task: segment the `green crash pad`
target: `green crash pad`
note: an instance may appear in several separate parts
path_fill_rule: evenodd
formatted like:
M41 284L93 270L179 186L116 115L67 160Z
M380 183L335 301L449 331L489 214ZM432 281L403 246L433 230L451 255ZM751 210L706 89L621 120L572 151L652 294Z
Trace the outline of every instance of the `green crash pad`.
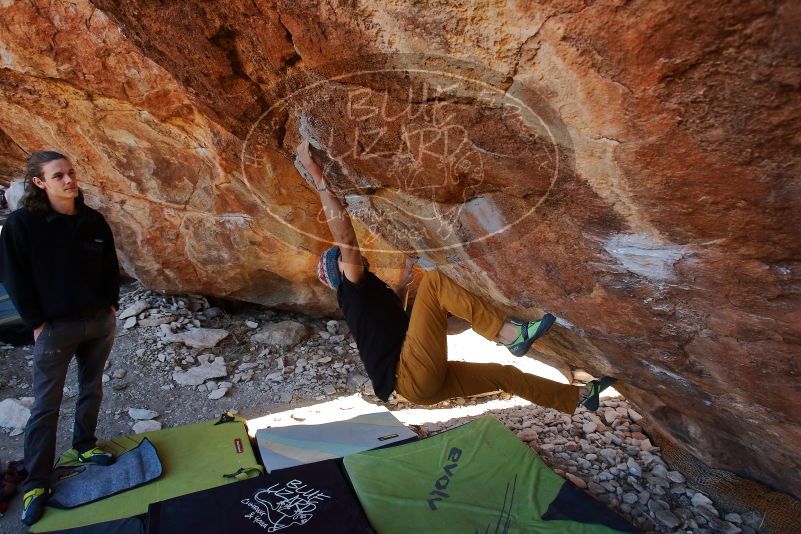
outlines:
M42 519L31 528L31 532L44 532L77 527L139 515L147 512L149 504L187 494L235 482L237 478L227 478L223 476L243 469L259 468L244 423L237 420L219 424L211 421L153 432L121 437L99 444L103 448L117 455L134 448L146 437L156 447L163 466L163 473L160 478L145 485L84 506L68 510L47 507ZM70 465L70 458L68 453L59 460L59 465ZM259 470L253 469L247 472L254 476L259 475Z
M462 533L611 533L616 531L600 524L561 520L543 519L567 482L552 471L536 454L501 423L492 417L486 416L468 424L411 444L354 454L344 458L344 464L355 490L372 526L382 534L418 532ZM599 504L587 497L593 505Z

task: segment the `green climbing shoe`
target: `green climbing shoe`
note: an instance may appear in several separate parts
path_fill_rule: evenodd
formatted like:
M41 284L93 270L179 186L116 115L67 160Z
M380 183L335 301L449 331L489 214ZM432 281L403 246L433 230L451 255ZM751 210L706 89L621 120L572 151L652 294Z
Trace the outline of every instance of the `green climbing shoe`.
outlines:
M587 410L594 411L600 407L600 393L615 383L617 380L611 377L602 377L602 379L594 380L586 384L586 386L589 390L587 394L582 396L581 400L577 405L584 406Z
M107 466L113 464L115 461L112 454L104 451L97 447L95 447L78 455L78 462L84 464L91 464L103 466Z
M40 519L43 514L46 502L50 494L50 490L46 488L35 488L25 493L23 499L23 510L21 516L21 520L25 525L30 526L34 524Z
M546 313L540 320L532 322L518 321L514 320L510 321L517 326L519 330L517 338L511 343L504 346L514 355L519 357L526 354L534 341L543 336L551 327L554 323L556 319L552 314Z

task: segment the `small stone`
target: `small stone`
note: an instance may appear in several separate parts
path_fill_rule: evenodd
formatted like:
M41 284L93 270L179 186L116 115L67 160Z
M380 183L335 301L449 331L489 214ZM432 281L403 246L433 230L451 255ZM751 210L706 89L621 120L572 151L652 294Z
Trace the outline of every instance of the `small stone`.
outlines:
M223 358L219 356L215 357L209 364L209 357L214 355L200 355L205 358L197 357L201 364L186 371L177 371L173 373L173 380L180 385L185 386L194 386L199 385L206 381L213 378L218 378L227 376L227 370Z
M604 413L604 420L606 421L607 425L613 425L613 423L617 420L618 414L616 411L612 410L606 410Z
M130 317L128 317L125 321L123 328L126 330L133 328L137 323L137 318L134 316Z
M323 388L324 393L327 395L332 395L336 393L336 389L333 385L329 384L326 384Z
M728 513L724 515L724 519L729 522L739 525L743 522L742 518L739 514L735 513L731 512L733 513Z
M116 381L111 383L111 388L116 391L121 391L127 388L129 383L120 381Z
M152 410L139 408L128 408L128 414L132 419L139 420L150 420L155 418L159 416L158 412Z
M153 420L141 420L133 425L133 431L137 434L156 431L161 430L162 426L160 422Z
M119 379L124 378L127 374L127 370L123 369L116 369L118 370L114 370L111 374L112 378Z
M616 463L615 458L616 460L616 454L615 449L605 448L600 450L599 454L610 464L614 465Z
M630 505L635 503L639 500L637 494L632 492L628 492L624 494L622 498L623 502Z
M105 373L103 373L102 378L102 383L108 383L110 380L111 379L109 375Z
M527 442L534 441L538 439L538 435L536 431L529 429L525 429L517 433L518 438L522 441Z
M668 479L668 474L667 469L662 464L658 463L654 463L653 467L651 469L651 473L655 476L659 478Z
M217 400L221 398L227 394L228 390L228 389L221 387L211 392L208 396L209 399L213 400Z
M676 471L668 471L667 476L668 479L675 483L679 484L683 484L686 480L685 478L680 472Z
M631 457L627 459L626 465L628 472L632 475L636 477L640 477L642 475L641 468L638 463Z
M582 431L586 434L590 434L596 431L597 429L597 424L594 422L591 421L584 423L582 427Z
M144 355L146 351L147 350L143 348L136 350L135 354L137 358L142 358Z
M166 334L167 341L180 343L195 348L211 348L215 346L229 335L229 332L223 329L197 328L176 334Z
M703 507L714 508L712 501L702 493L697 493L691 497L691 501L693 506L698 507Z
M11 437L15 437L24 433L24 429L22 428L13 428L9 433L10 438Z
M326 324L326 331L332 335L334 335L338 334L338 328L339 324L338 321L334 320L329 320Z
M263 343L267 345L285 347L290 347L296 345L309 337L310 333L309 329L302 323L295 321L286 320L275 323L271 323L263 327L255 334L250 339L255 343Z
M654 515L658 522L666 527L671 529L676 528L680 525L680 521L673 513L668 510L658 510Z
M24 429L31 414L30 409L24 405L20 400L9 398L0 402L0 427L3 427L15 429L19 428Z
M258 328L259 324L259 323L256 322L251 320L246 320L245 323L246 327L250 329L254 329Z
M359 390L368 382L369 378L356 371L348 376L347 382L348 386L356 390Z
M137 301L123 310L119 315L119 319L122 320L134 317L147 310L151 307L146 301Z
M154 327L159 326L163 324L168 324L173 322L176 320L176 316L172 315L162 316L163 317L150 318L150 317L138 320L138 325L141 327Z
M656 499L652 499L647 502L647 507L651 513L655 513L660 510L669 510L669 506L662 501Z
M628 409L628 415L631 421L635 423L639 423L643 418L644 417L637 412L631 409Z

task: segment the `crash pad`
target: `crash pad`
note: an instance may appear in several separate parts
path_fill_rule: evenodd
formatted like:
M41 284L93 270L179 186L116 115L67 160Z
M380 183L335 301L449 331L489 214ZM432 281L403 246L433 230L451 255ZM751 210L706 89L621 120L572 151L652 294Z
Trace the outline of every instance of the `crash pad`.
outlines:
M354 453L416 440L418 436L394 417L385 407L373 406L372 413L361 414L346 420L315 424L302 424L265 428L258 430L256 434L257 443L263 464L268 472L303 464L341 457Z
M243 422L234 420L220 424L216 421L210 421L152 432L121 437L102 443L101 447L117 456L138 446L146 437L157 449L163 468L162 476L154 481L142 486L84 506L68 510L47 507L42 519L31 528L31 532L45 532L82 526L140 515L147 512L148 504L182 495L235 482L237 478L227 478L223 476L244 469L259 468ZM257 470L240 473L240 478L258 474ZM59 465L70 465L70 458L62 458Z
M365 534L373 532L354 493L348 484L339 460L328 460L279 470L267 475L151 504L149 508L148 534L209 534L281 532L304 534Z
M344 458L345 469L372 526L382 534L417 532L455 533L474 532L500 532L512 534L545 533L601 534L632 530L629 524L586 494L569 492L570 505L580 509L586 505L594 511L590 514L563 515L566 507L558 507L562 515L550 520L544 517L557 500L564 485L570 483L557 475L527 446L494 417L486 416L465 425L417 442L390 448L358 453Z

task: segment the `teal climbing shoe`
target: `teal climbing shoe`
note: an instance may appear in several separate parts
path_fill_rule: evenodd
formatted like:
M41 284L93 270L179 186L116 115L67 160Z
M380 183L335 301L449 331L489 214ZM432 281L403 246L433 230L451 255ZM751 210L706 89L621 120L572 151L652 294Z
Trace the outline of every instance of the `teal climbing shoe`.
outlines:
M535 341L544 335L551 327L554 323L556 319L552 314L546 313L540 320L531 322L511 320L512 324L517 326L519 332L517 338L511 343L504 346L514 355L519 357L525 355L533 343Z
M583 395L578 405L583 406L588 410L593 411L597 410L600 405L600 393L615 383L617 380L611 377L602 377L601 379L594 380L586 384L586 386L589 390L587 394Z

